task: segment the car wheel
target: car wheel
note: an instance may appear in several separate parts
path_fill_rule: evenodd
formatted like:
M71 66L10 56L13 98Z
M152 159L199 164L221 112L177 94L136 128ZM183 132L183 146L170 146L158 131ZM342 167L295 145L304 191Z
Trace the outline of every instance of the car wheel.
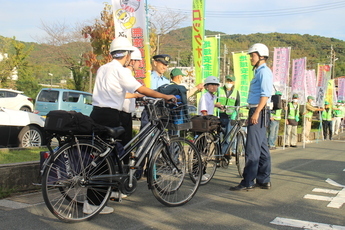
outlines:
M42 133L37 127L33 126L25 126L20 132L18 136L19 143L19 147L38 147L42 145L43 138L43 134Z
M24 106L19 109L22 111L31 112L31 109L29 107L25 106Z

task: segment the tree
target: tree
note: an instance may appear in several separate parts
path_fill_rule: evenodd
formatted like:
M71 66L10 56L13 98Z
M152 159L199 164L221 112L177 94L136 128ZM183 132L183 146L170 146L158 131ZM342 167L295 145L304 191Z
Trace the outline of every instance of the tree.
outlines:
M82 30L82 35L83 33L84 38L89 38L92 46L92 50L84 54L86 65L90 67L93 73L95 73L101 65L105 64L111 61L113 59L109 53L110 44L115 37L115 30L113 16L112 6L106 3L105 4L104 8L101 14L101 19L96 19L94 25L89 26L85 26Z
M14 67L17 71L18 79L16 82L16 87L18 90L25 91L25 94L30 97L35 98L39 90L38 80L34 77L33 70L33 66L28 63L27 59L33 49L33 45L26 49L26 45L13 39L12 43L15 52L11 59Z
M33 75L33 66L28 63L28 58L33 48L33 46L28 47L23 43L16 41L14 37L10 39L4 39L2 49L1 51L2 61L0 61L0 70L1 87L16 89L23 91L25 91L25 94L31 97L35 97L38 91L38 83L36 79ZM12 75L17 75L19 79L12 79Z
M158 54L156 53L161 51L160 47L161 47L169 40L169 36L164 36L171 31L176 29L180 27L180 26L188 17L186 14L182 14L168 8L160 11L149 5L149 16L150 14L149 20L150 30L149 35L150 37L151 55Z
M11 39L9 38L3 38L2 41L2 43L0 51L0 87L3 88L7 88L5 87L13 88L11 87L10 87L12 83L11 82L11 76L13 72L14 67L11 60L8 55L10 51L11 41Z
M49 52L51 59L60 60L61 66L70 70L72 77L72 88L79 90L85 91L87 88L88 79L89 67L85 66L85 54L91 50L90 44L87 38L83 37L80 32L83 26L77 23L75 27L70 26L65 23L60 23L58 22L54 24L48 25L43 22L41 29L47 33L47 37L43 38L44 43L50 45L50 49Z

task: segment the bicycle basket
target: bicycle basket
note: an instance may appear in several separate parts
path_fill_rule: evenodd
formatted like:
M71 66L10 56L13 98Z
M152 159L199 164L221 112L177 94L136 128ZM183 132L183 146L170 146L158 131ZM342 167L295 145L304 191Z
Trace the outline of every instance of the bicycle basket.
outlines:
M150 120L157 120L165 118L166 120L169 116L169 109L162 104L156 105L152 104L148 104L147 107L147 108L149 112L149 116Z
M207 132L215 130L220 126L220 120L218 117L211 115L202 116L200 115L196 115L191 118L192 122L192 126L193 125L191 130L195 132Z
M168 105L169 115L168 117L164 118L162 118L162 122L166 124L166 128L170 130L186 130L191 128L192 126L189 113L188 105L184 105L174 106Z

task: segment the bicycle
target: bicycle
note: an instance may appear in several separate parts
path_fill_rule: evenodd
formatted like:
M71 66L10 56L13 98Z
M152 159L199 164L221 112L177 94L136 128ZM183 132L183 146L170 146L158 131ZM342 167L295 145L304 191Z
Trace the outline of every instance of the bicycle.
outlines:
M171 124L169 120L172 110L166 107L163 99L149 98L145 97L150 117L150 122L125 146L123 155L118 155L117 144L119 140L115 139L125 131L122 127L113 128L105 127L105 133L94 133L90 135L79 135L69 134L64 136L54 135L59 138L59 148L56 152L52 152L43 167L42 188L43 197L47 207L56 217L66 222L74 222L89 219L99 213L105 206L114 188L118 189L122 194L131 194L136 190L137 182L135 175L136 170L142 170L142 162L146 162L148 187L158 201L167 206L177 206L182 205L190 201L197 191L199 186L202 174L202 164L200 155L194 144L185 138L175 137L170 138L165 128ZM83 213L83 206L86 201L98 207L88 214ZM185 124L178 125L173 124L168 128L183 129ZM123 159L129 155L130 161L129 165L123 165Z
M199 150L202 157L203 165L203 173L210 175L200 182L201 185L207 184L213 177L216 171L217 167L227 168L233 155L235 156L236 164L238 171L240 177L243 177L243 172L245 164L245 151L246 133L241 129L245 124L246 120L240 118L241 116L239 112L240 108L247 108L247 106L225 106L226 109L232 109L236 112L236 116L235 120L230 120L229 122L233 121L232 127L230 131L224 136L224 130L221 126L220 121L216 129L203 132L199 135L197 137L194 142ZM225 151L222 151L222 149L225 145L227 139L229 143L226 147ZM235 154L231 150L235 148Z

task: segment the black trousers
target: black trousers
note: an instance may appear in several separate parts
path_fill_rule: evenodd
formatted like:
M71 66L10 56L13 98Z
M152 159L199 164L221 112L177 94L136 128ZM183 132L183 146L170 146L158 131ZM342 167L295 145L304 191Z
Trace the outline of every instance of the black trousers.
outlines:
M105 108L94 106L93 110L90 115L91 118L97 123L105 126L112 127L117 127L121 125L120 112L120 111L115 109L109 108ZM101 190L105 190L104 191L108 188L106 187L93 187L87 190L87 199L90 204L95 205L100 205L100 203L104 200L104 196L107 194ZM124 134L119 137L119 139L121 139L122 141L122 139L125 134ZM108 173L110 172L105 172L102 169L103 173Z
M324 140L326 140L328 135L326 134L329 134L329 138L331 141L332 137L332 121L323 120L322 122L323 132Z

